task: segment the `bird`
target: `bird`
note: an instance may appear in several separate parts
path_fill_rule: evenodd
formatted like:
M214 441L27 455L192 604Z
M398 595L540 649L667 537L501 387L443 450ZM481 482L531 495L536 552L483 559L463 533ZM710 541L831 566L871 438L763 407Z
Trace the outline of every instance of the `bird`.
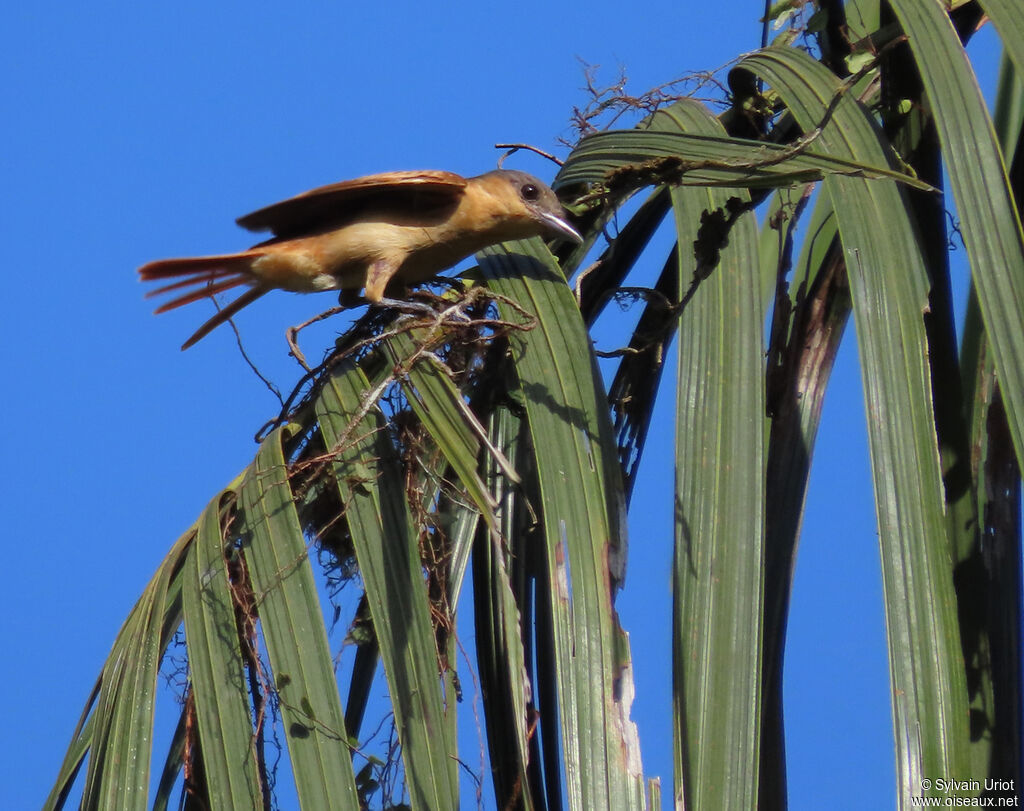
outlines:
M265 207L237 219L237 225L254 232L270 231L269 239L238 253L156 260L143 265L137 272L143 282L163 282L162 286L147 293L146 297L177 294L154 311L160 313L239 287L249 287L207 321L181 346L184 351L273 288L303 293L332 290L350 294L363 290L365 299L372 304L393 306L399 303L384 296L391 282L406 285L427 280L483 248L505 241L540 236L558 237L576 242L583 242L551 187L522 171L500 169L467 178L445 170L397 171L371 175L319 187Z

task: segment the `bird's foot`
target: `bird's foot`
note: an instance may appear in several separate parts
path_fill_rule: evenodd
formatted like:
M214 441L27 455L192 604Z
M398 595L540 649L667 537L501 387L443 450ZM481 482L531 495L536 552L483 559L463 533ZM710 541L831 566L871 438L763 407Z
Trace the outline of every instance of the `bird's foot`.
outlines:
M394 308L406 313L428 316L433 326L464 324L474 321L475 317L465 311L478 303L480 297L478 293L472 291L469 295L463 294L456 298L448 296L438 296L427 291L416 291L413 295L427 299L427 302L413 301L406 299L399 300L383 298L378 305Z
M422 314L434 318L438 315L438 311L428 303L383 297L375 302L370 302L371 305L386 308L390 308L395 309L401 312L413 314Z

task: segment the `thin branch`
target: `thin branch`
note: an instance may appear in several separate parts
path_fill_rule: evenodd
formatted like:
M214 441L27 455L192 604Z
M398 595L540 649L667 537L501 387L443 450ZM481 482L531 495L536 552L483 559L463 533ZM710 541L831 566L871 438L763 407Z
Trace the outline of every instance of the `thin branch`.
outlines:
M620 67L618 79L608 86L599 86L596 81L599 65L591 65L582 61L585 85L584 90L590 100L582 107L574 107L571 119L571 125L578 139L597 131L609 129L624 115L634 112L650 115L663 107L685 98L695 98L702 89L709 85L716 87L723 95L729 92L717 75L730 66L736 59L714 70L692 72L635 95L627 92L628 79L624 69ZM559 139L565 146L574 146L569 141ZM720 103L720 99L711 98L707 101Z
M502 168L504 160L521 149L531 151L555 163L560 167L564 165L564 161L545 151L528 144L516 143L501 143L493 145L498 149L504 149L508 150L499 158L498 165L498 169Z
M344 311L350 308L343 306L335 306L313 317L298 325L290 327L286 330L286 340L288 344L290 353L305 370L307 373L312 371L298 345L297 338L300 331L313 324Z
M256 365L251 359L244 348L242 337L238 328L233 319L229 317L227 321L234 333L239 351L245 362L253 372L274 395L278 400L282 407L284 406L284 400L278 387L264 375L260 371ZM219 302L216 297L210 296L219 313L222 309Z

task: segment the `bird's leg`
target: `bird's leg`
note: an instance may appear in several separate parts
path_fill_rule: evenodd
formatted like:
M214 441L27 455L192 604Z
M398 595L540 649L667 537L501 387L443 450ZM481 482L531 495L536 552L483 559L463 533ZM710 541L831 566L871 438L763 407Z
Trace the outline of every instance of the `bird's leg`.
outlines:
M367 270L365 286L365 298L372 303L381 303L384 299L384 292L392 278L400 266L400 262L389 259L378 259L371 264Z
M385 290L401 263L386 259L379 259L371 264L367 272L365 288L365 297L368 302L377 306L394 308L404 312L424 313L433 317L437 314L434 309L426 304L384 297Z

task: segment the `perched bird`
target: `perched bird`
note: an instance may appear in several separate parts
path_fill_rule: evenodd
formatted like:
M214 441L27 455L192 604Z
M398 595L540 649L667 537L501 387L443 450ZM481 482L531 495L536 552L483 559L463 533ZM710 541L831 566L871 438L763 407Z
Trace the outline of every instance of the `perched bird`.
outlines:
M260 209L237 220L238 225L252 231L269 231L273 237L245 251L230 254L153 261L138 269L142 281L170 281L146 296L179 293L156 310L158 314L239 286L250 287L199 328L181 348L186 349L271 289L277 288L298 292L365 290L365 298L372 303L396 303L383 297L391 280L404 284L424 281L483 248L502 241L542 235L557 235L581 242L553 191L538 179L520 171L498 170L470 178L443 171L402 171L373 175L324 186Z

